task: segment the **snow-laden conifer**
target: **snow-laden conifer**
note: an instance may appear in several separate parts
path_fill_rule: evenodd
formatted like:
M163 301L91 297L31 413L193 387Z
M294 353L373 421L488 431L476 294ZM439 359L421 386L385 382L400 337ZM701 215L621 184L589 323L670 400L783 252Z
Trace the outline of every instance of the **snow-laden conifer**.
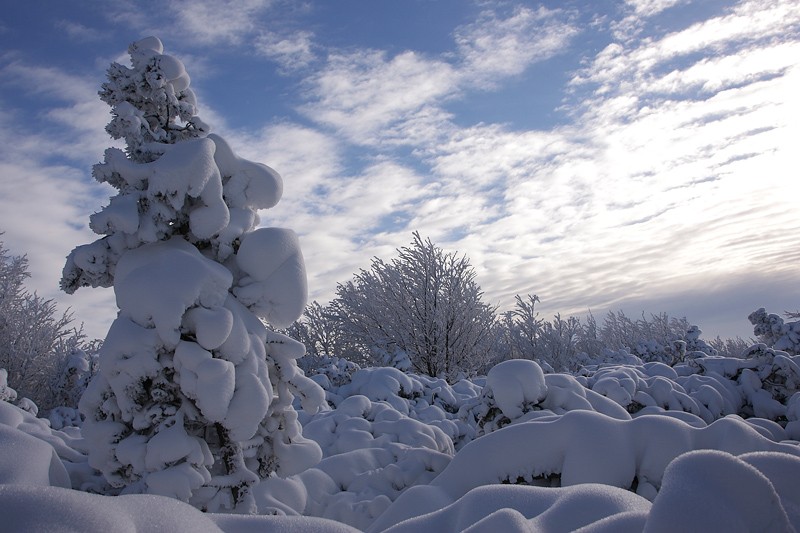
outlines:
M103 238L72 250L64 269L61 288L70 293L83 286L114 286L119 312L100 351L100 371L81 400L80 408L86 420L82 430L90 447L90 463L122 492L169 495L190 502L204 510L254 511L251 488L267 475L292 475L317 462L322 454L316 444L303 438L291 400L299 394L305 409L315 410L324 397L321 390L298 371L295 360L304 354L304 346L266 327L261 318L275 328L285 328L301 315L307 296L305 269L296 234L283 228L259 228L258 210L275 206L282 194L282 178L267 166L238 157L222 137L208 134L208 127L196 116L196 101L182 62L166 54L159 39L150 37L130 45L131 67L112 63L99 96L112 107L113 118L107 128L112 137L126 140L127 151L111 148L93 170L94 177L118 190L107 206L91 217L90 227Z

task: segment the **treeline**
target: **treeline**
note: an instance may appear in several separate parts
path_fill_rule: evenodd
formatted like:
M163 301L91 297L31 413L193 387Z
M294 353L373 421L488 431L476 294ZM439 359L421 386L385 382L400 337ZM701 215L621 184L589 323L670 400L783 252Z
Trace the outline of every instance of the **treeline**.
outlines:
M628 317L623 311L611 311L599 320L589 312L586 317L556 315L550 319L542 317L536 308L540 301L537 295L517 295L513 309L501 313L485 302L473 268L465 256L446 252L414 232L412 244L397 250L398 256L390 261L374 258L369 269L361 269L351 280L337 285L336 296L327 306L315 301L308 305L302 318L288 329L288 334L306 344L307 354L300 364L310 369L327 357L343 358L364 366L392 366L431 376L451 379L483 373L500 361L518 358L534 360L556 372L573 372L583 366L608 362L656 361L673 365L695 352L741 358L756 340L743 338L702 340L700 329L683 318L671 317L664 313Z

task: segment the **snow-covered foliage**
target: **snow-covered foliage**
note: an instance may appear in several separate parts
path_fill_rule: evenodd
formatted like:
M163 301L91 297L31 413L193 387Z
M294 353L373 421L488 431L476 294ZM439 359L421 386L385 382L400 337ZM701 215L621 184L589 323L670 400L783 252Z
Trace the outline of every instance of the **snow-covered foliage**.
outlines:
M301 344L266 327L261 318L275 328L284 328L297 319L306 303L306 276L296 234L283 228L259 228L258 210L275 206L282 193L281 177L269 167L238 157L222 137L207 134L208 127L196 116L195 99L181 61L163 53L162 43L152 36L130 45L131 68L113 63L100 95L112 108L113 118L107 129L113 137L126 139L127 152L111 148L94 168L94 177L118 190L107 206L91 217L90 227L103 238L72 251L63 270L62 287L69 293L83 286L114 286L119 312L100 351L100 371L80 401L90 462L118 492L165 495L187 501L204 510L255 511L251 488L268 475L294 475L319 461L322 452L314 442L303 438L292 403L296 395L309 413L323 402L322 390L299 371L295 361L305 353Z
M18 395L15 389L12 388L8 383L8 372L4 368L0 368L0 401L9 402L15 401Z
M489 359L493 342L494 308L482 302L482 293L475 279L475 272L467 258L443 251L429 240L424 240L416 232L411 245L397 250L398 256L389 263L375 257L369 270L361 270L352 280L337 287L337 298L331 304L345 332L371 356L372 364L387 365L409 363L412 371L454 381L465 375L472 375L483 369Z
M631 319L621 311L610 311L600 324L591 313L583 319L572 316L564 318L558 313L550 321L540 318L535 305L540 301L538 295L528 295L524 298L517 294L514 308L502 314L497 324L496 361L521 358L535 360L544 368L562 372L575 372L582 366L607 363L636 364L643 362L659 362L671 365L681 363L688 354L699 352L709 355L717 355L717 349L702 339L700 329L683 318L672 318L663 313ZM739 356L748 345L738 338L738 342L726 343L720 340L716 343L725 349L726 354Z
M471 527L490 527L504 531L610 531L726 530L743 523L745 530L793 531L800 528L800 494L796 489L800 470L800 388L792 376L795 357L763 346L746 359L695 355L674 368L662 363L617 364L585 369L580 375L546 373L532 360L511 360L495 366L485 378L448 384L445 380L401 372L393 368L362 368L332 359L328 364L333 380L321 373L329 408L315 412L298 409L305 436L317 442L324 457L314 466L289 477L271 476L250 489L257 513L289 516L228 519L219 514L198 515L179 502L148 496L146 501L158 517L167 508L192 524L202 515L222 530L253 531L269 527L313 527L318 531L343 531L348 526L367 531L462 531ZM76 495L61 487L88 488L101 493L111 492L86 463L84 441L49 428L47 423L7 403L0 409L2 445L14 451L21 441L39 468L24 471L13 460L0 458L0 474L7 481L0 491L0 508L12 501L31 505L34 497L24 484L43 486L38 501L45 507L101 505L100 496ZM137 508L138 501L122 495L107 504L114 513Z
M55 302L30 293L25 289L24 282L29 276L27 257L23 256L11 256L0 241L0 368L4 368L21 398L27 398L37 406L46 411L58 406L67 405L77 408L77 399L70 403L63 396L71 394L73 384L63 380L74 351L84 351L90 354L94 352L94 343L87 343L81 328L72 327L73 318L70 313L57 314Z
M786 352L792 355L800 355L800 320L787 322L777 314L771 313L767 313L764 308L760 308L748 316L749 320L754 327L754 334L765 344L769 347Z
M364 356L363 350L348 336L332 305L323 306L316 300L307 305L301 318L286 329L285 334L303 343L306 347L306 355L297 362L303 370L308 374L321 366L327 365L331 358L345 359L355 364L364 364L369 366L369 358Z

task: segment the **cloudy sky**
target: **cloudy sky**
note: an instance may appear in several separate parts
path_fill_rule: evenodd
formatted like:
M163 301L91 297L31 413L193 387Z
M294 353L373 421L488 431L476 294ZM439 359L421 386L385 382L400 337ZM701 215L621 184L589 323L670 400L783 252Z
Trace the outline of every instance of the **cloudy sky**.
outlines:
M91 167L113 143L104 131L109 109L95 96L111 61L127 62L127 44L150 34L160 37L168 53L184 61L200 104L200 115L243 156L269 164L283 175L286 193L278 207L262 213L262 224L292 228L300 234L312 298L327 302L341 283L376 256L388 258L417 231L445 249L468 255L488 302L508 310L515 294L539 294L542 316L623 310L630 315L664 312L696 322L709 337L753 334L745 316L760 306L775 312L800 308L799 172L800 158L800 4L795 0L661 0L516 2L496 0L315 1L275 0L60 1L9 2L0 21L0 229L5 247L30 259L30 288L71 308L92 336L103 336L116 311L111 289L82 289L72 297L57 292L60 272L69 250L96 238L88 228L89 215L107 203L111 191L91 179Z

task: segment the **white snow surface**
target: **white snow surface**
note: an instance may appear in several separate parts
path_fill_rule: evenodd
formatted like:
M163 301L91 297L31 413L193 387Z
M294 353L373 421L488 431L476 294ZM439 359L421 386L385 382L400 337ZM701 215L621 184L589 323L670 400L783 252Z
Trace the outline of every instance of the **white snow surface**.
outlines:
M314 441L322 453L315 464L296 465L296 472L268 478L253 487L254 505L262 516L204 514L178 500L199 470L182 466L187 486L175 472L167 474L160 492L174 496L135 495L111 497L77 491L107 492L108 488L86 461L86 445L81 437L50 429L48 422L7 402L0 402L0 446L10 452L0 455L0 508L20 530L77 528L91 532L114 525L114 529L147 530L154 522L177 531L448 531L730 531L800 531L800 445L790 437L790 424L797 422L799 393L741 376L775 374L775 356L756 362L711 360L674 369L663 365L618 365L585 370L581 375L541 374L531 361L502 363L486 379L448 384L443 380L410 374L391 368L355 369L348 365L330 364L348 371L340 376L324 375L329 408L317 410L319 388L304 385L309 378L295 374L296 406L305 437ZM146 440L126 442L116 452L154 468L187 457L195 458L175 466L203 462L204 451L175 424ZM790 420L782 423L746 414L758 390L783 407ZM302 349L269 333L262 338L279 358L287 361L302 355ZM725 407L708 421L693 412L706 395L720 400L708 391L714 389ZM195 343L186 357L196 369L209 360L207 348ZM659 403L634 409L633 398L643 389Z

